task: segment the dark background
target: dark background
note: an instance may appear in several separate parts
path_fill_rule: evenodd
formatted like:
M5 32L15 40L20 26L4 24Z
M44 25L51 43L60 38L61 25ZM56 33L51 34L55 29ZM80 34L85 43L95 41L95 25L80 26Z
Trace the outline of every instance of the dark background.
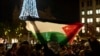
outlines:
M75 22L79 22L79 0L36 0L37 2L37 7L39 10L43 10L49 6L51 8L51 12L54 17L56 17L56 19L60 19L64 20L69 23L70 22L71 23ZM12 18L13 20L12 15L13 11L15 6L17 6L19 11L21 10L21 3L22 5L21 0L0 0L0 8L1 6L0 11L0 22L6 22L4 21L11 22L12 22Z

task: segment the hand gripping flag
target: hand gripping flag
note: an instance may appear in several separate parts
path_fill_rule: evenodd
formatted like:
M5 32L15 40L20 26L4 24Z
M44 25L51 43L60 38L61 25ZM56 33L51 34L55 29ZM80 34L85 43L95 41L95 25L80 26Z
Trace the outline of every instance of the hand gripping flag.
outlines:
M66 24L62 24L50 22L36 21L26 21L27 25L26 26L27 29L33 33L33 34L42 44L47 43L53 41L54 41L60 44L61 45L68 44L66 43L71 43L73 40L75 36L78 32L79 32L80 28L84 25L80 23Z

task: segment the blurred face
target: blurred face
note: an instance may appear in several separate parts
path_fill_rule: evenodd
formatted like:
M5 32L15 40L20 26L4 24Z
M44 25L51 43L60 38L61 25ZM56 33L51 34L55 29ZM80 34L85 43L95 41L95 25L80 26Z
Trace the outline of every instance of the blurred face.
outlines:
M20 47L18 42L16 48L17 49Z

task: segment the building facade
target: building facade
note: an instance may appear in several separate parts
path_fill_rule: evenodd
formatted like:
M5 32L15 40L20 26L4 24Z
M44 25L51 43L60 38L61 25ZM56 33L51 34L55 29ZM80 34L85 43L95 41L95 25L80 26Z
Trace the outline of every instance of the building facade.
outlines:
M89 28L87 28L89 24L92 24L94 27L95 32L94 32L97 38L100 38L100 0L80 0L80 18L81 22L85 25L82 27L82 29L80 33L81 36L83 37L87 37L88 29Z

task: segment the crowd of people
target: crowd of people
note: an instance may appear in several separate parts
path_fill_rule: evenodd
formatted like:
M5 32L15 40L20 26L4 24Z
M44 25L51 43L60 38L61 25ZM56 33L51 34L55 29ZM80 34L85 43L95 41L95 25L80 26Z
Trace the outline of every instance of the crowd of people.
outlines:
M0 56L100 56L100 42L96 41L98 40L93 38L95 37L92 37L86 41L79 41L77 42L76 40L74 44L70 45L65 45L51 46L50 48L48 44L43 45L38 43L34 45L28 43L30 42L26 41L23 41L23 42L19 44L20 43L14 43L13 42L12 47L5 51L3 51L3 48L1 48L2 50L1 49L2 53L0 53L1 54L3 54Z
M86 39L88 40L83 41L82 39L81 41L77 40L74 41L73 44L69 45L70 44L66 45L60 45L55 42L52 42L52 44L48 43L46 44L42 44L38 43L33 45L28 42L29 41L24 41L20 43L13 43L11 47L12 48L10 48L6 50L3 49L5 48L1 48L2 47L6 47L2 44L0 44L0 51L0 56L100 56L100 43L95 36L93 32L94 32L92 28L90 26L90 33L88 34L89 38Z

